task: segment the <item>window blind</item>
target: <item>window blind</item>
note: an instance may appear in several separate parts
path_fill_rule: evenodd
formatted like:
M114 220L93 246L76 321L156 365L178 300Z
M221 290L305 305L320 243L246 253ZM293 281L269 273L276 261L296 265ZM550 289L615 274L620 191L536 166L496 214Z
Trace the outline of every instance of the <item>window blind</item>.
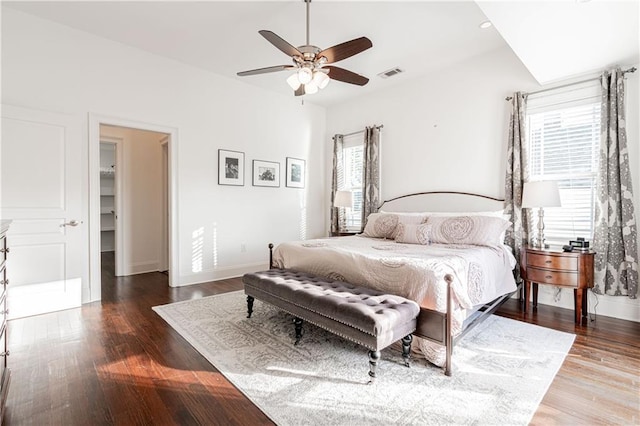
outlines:
M361 231L362 197L363 157L363 145L361 141L359 145L351 145L343 147L344 180L340 189L345 190L350 190L353 194L353 208L347 209L345 213L347 230Z
M598 82L595 81L567 88L545 92L527 99L527 130L529 149L530 180L557 180L563 207L545 209L545 236L548 243L554 245L562 245L581 236L589 240L593 238L595 203L595 190L597 173L600 137L600 92ZM533 220L537 221L536 213Z

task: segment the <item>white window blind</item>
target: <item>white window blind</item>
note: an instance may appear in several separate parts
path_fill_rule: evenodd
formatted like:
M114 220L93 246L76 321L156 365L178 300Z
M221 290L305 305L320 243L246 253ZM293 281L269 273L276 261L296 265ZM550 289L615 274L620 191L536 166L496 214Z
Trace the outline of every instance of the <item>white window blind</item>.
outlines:
M345 213L346 219L346 228L350 231L361 231L362 197L363 160L363 145L361 141L359 144L349 144L345 142L343 150L343 154L344 176L340 183L340 190L350 190L353 194L353 202L354 206L350 209L346 209Z
M557 208L545 208L545 238L550 245L564 245L580 236L591 241L593 237L595 202L595 189L598 166L600 135L600 91L598 82L594 81L534 95L530 95L527 101L527 130L529 149L530 180L554 180L558 182L562 206ZM534 221L537 221L537 211L534 211Z

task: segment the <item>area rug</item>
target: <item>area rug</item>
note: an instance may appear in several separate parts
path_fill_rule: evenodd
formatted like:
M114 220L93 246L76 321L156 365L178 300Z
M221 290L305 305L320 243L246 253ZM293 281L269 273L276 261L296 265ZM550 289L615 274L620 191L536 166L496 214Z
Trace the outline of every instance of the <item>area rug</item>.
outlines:
M247 320L245 294L240 291L154 307L153 309L268 416L279 425L301 425L480 424L522 425L528 424L573 343L574 335L492 315L465 336L455 348L453 356L453 377L445 377L442 370L421 359L413 358L410 369L403 365L400 351L393 348L383 350L375 385L367 385L368 358L366 349L309 324L299 345L293 346L294 329L291 316L256 299L253 316Z

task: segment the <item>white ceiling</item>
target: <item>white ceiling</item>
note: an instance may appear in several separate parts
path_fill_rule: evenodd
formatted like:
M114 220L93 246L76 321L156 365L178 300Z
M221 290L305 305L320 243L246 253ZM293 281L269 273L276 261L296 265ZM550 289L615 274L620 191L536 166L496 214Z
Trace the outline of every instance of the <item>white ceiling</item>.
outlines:
M473 1L396 1L378 2L314 0L311 5L310 43L323 49L364 35L373 41L373 48L336 64L368 77L371 82L363 87L334 81L318 94L307 96L308 101L325 106L388 87L505 46L509 45L537 79L542 82L583 73L616 61L638 61L638 39L627 42L628 34L638 31L638 1L624 2L604 0L585 3L567 2L481 2L480 7ZM12 8L160 55L240 81L291 96L292 92L285 82L287 72L241 77L237 77L235 72L269 66L290 64L290 59L257 33L262 29L271 30L295 46L305 44L305 5L302 0L288 1L129 2L125 1L99 2L2 2L2 7ZM599 45L607 48L606 37L622 33L625 37L621 47L604 60L591 47L587 52L593 63L584 64L566 52L577 37L567 37L572 31L589 32L598 35ZM604 3L617 11L604 17L608 20L615 19L619 28L602 36L601 27L581 15L566 15L579 7L597 10L588 14L588 19L601 15ZM388 79L382 79L376 75L393 67L399 67L407 72ZM486 17L486 12L498 27L482 30L478 26ZM544 23L532 23L533 17L542 20L541 9L550 18ZM553 13L558 3L569 3L557 9L563 11L559 18ZM560 63L564 56L569 67ZM568 40L559 44L557 37ZM635 17L628 16L635 9Z
M614 1L610 0L592 1L579 0L569 1L534 1L512 2L478 0L477 3L498 29L512 49L540 84L545 84L582 74L599 71L613 65L625 66L638 63L640 59L639 46L640 34L639 25L640 9L638 0Z

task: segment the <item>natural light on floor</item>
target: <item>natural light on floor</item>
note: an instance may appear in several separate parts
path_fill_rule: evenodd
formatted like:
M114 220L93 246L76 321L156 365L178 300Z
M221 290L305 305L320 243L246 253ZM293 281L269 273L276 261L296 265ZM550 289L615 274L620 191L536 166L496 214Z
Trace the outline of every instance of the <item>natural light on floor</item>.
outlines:
M8 290L7 304L9 312L8 319L14 319L72 308L80 307L82 299L82 290L80 278L69 279L35 284L10 286Z

